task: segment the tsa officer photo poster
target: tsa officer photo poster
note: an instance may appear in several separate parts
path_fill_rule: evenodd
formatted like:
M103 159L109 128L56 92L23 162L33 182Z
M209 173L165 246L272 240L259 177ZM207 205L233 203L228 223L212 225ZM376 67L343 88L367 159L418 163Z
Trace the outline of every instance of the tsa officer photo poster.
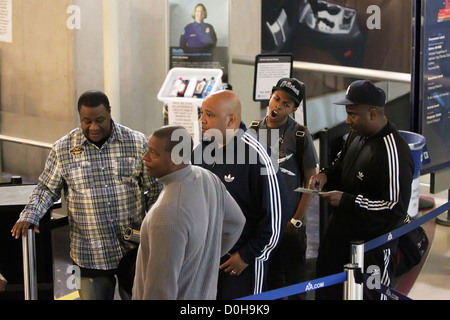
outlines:
M177 67L188 68L200 68L221 69L223 72L222 81L226 84L228 76L228 65L229 57L228 53L229 41L229 0L169 0L170 7L169 22L170 69Z

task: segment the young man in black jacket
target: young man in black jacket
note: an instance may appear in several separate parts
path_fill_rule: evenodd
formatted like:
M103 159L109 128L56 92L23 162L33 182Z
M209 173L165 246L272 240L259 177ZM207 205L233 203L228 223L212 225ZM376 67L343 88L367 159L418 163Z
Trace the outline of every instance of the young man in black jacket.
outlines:
M292 208L289 201L286 186L276 165L267 153L265 147L259 143L255 136L249 133L241 119L241 105L239 99L233 92L226 90L209 95L203 102L201 121L203 140L201 144L195 148L193 156L193 165L199 165L210 170L219 177L240 207L246 219L244 229L239 239L232 249L221 260L218 288L218 299L227 300L260 293L266 289L267 262L278 244L284 227L292 216Z
M344 147L332 165L310 179L310 188L328 191L319 193L320 197L326 200L334 209L326 234L320 245L316 268L316 276L321 277L341 272L345 264L350 263L350 246L352 241L359 240L366 242L400 227L406 217L411 194L411 187L414 165L410 148L393 124L389 122L384 113L385 92L367 80L357 80L349 86L345 99L334 104L346 106L347 118L346 123L350 125L351 130ZM381 283L389 286L394 270L394 259L397 241L395 240L367 252L364 257L365 269L371 265L379 267ZM316 299L342 299L342 285L334 285L316 291ZM364 286L364 299L383 299L386 297Z

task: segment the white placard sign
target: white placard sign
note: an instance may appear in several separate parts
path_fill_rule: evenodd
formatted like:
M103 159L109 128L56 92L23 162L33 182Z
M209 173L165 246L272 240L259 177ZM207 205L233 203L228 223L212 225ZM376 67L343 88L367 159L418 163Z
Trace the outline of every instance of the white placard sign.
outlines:
M293 60L292 55L286 54L282 54L278 55L259 55L256 57L255 68L254 93L253 101L269 101L272 88L282 78L291 77Z
M191 135L194 141L194 145L198 142L200 138L199 129L199 121L198 123L199 116L198 111L198 107L197 103L193 102L180 100L181 101L172 101L168 102L168 125L179 125L185 127Z

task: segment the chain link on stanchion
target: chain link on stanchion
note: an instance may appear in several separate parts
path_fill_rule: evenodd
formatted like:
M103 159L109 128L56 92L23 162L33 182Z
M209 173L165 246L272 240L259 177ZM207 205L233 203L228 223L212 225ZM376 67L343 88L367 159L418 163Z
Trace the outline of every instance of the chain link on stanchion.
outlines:
M24 288L25 300L37 300L37 287L36 264L36 258L35 233L33 228L29 228L27 232L26 236L22 237L22 246L23 262L24 284Z

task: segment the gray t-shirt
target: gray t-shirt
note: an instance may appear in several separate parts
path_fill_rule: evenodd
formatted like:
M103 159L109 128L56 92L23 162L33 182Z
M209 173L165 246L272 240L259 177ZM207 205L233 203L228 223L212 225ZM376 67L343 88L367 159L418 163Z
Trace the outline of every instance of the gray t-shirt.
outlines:
M303 185L303 170L316 168L318 164L318 159L311 134L308 129L302 130L305 134L301 140L303 142L302 153L300 156L298 153L298 148L297 144L299 140L296 134L299 129L299 124L293 118L289 117L287 122L279 128L269 128L267 125L267 118L263 119L258 126L258 136L260 140L264 141L264 137L262 133L261 129L267 129L266 137L267 145L270 146L271 152L278 152L278 160L280 169L284 177L290 192L291 202L294 208L297 208L302 194L292 191ZM280 137L275 141L271 141L271 136ZM271 130L278 130L278 135L272 134Z

